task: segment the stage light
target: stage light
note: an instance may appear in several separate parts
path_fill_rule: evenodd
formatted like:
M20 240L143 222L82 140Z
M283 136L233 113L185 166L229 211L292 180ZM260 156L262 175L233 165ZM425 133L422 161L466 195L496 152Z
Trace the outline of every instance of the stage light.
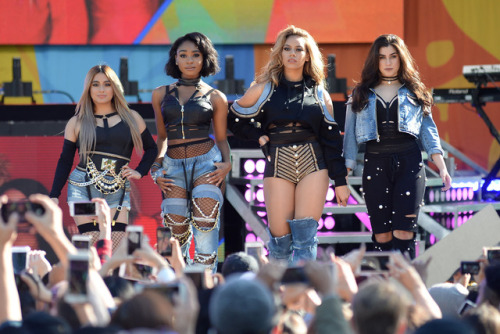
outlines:
M261 202L262 204L265 201L264 196L264 190L262 189L258 189L256 192L256 197L257 201Z
M328 201L332 201L335 195L335 192L334 191L330 186L327 191L326 200Z
M335 225L335 221L333 217L331 216L324 218L324 225L326 229L331 230L333 229Z
M244 164L244 168L245 172L249 174L253 174L255 172L256 166L255 162L253 160L249 159L247 160L246 160Z
M265 170L265 166L266 164L264 159L258 159L256 163L256 170L259 174L263 174Z

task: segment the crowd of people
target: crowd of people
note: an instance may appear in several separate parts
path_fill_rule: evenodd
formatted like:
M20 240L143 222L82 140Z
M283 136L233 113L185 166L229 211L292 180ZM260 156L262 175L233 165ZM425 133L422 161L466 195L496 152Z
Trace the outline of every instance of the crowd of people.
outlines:
M42 211L25 213L24 217L47 241L57 254L59 262L51 265L40 250L29 251L26 268L17 272L13 258L13 245L17 235L16 228L21 216L16 213L10 215L7 221L0 221L0 299L3 305L0 309L0 333L267 333L500 333L500 263L490 262L485 258L480 259L481 267L479 273L472 277L477 284L470 285L471 275L458 272L446 283L437 284L428 290L424 283L427 265L416 260L412 263L399 252L392 252L385 272L374 272L370 275L359 275L365 250L363 246L341 258L332 254L328 261L307 261L290 268L282 262L269 261L266 256L256 258L242 252L229 255L225 260L220 273L213 274L209 268L203 268L202 280L195 280L185 261L178 239L171 237L172 254L164 258L145 241L131 256L127 254L127 238L123 239L113 253L110 248L98 249L91 247L87 270L84 281L86 285L84 300L75 301L67 296L74 294L72 258L80 253L63 232L62 211L48 196L38 194L29 196L30 202L43 207ZM143 275L140 280L125 279L115 271L121 264L149 264L153 269L152 274ZM111 216L109 207L103 199L94 199L100 210L96 218L100 227L107 232L101 238L109 238L111 234ZM9 199L2 195L0 202L5 205ZM286 274L293 269L295 275Z
M343 139L333 113L333 104L324 84L324 62L318 46L309 32L291 25L279 33L268 63L244 95L229 107L224 94L200 80L219 71L217 52L208 37L194 31L174 41L164 71L178 82L155 89L152 98L157 134L156 144L140 115L127 106L120 81L110 66L96 65L87 73L83 92L74 115L66 125L63 148L50 195L31 195L23 212L15 209L7 196L0 197L0 206L8 208L0 219L0 297L0 333L360 333L500 333L500 264L482 258L472 286L470 274L457 272L449 282L428 289L425 285L426 264L414 259L417 222L425 187L425 175L419 142L439 170L445 192L451 185L436 127L431 114L432 99L403 40L394 35L383 35L374 40L360 77L347 104L345 132ZM236 137L257 141L266 159L264 186L269 238L269 257L236 253L228 256L218 273L218 243L226 175L231 171L230 149L227 140L228 127ZM373 229L375 251L389 251L385 262L367 275L364 245L341 258L334 255L322 262L317 260L317 230L330 180L334 180L337 205L346 206L349 197L348 176L357 166L358 145L366 144L363 166L363 193ZM164 197L161 206L164 230L171 232L172 238L161 241L161 252L142 233L134 234L128 220L130 209L130 182L150 173ZM96 206L92 214L73 214L79 233L89 239L87 248L72 242L64 232L58 197L68 181L68 204L88 202ZM26 219L55 251L59 262L50 264L41 250L26 250L24 259L13 246L19 221ZM134 149L143 156L135 169L128 165ZM71 170L77 149L80 160L75 170ZM188 251L194 241L194 258Z

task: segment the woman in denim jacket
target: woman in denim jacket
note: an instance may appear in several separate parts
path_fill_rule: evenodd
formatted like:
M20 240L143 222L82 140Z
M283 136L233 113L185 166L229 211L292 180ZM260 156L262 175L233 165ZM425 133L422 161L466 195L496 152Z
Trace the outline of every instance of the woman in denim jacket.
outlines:
M347 105L344 144L344 154L347 170L355 169L359 143L366 143L362 184L364 196L371 222L375 249L382 251L394 249L409 253L412 259L415 255L415 238L419 210L422 205L425 186L425 171L420 150L417 141L419 140L431 159L436 164L443 182L443 192L451 187L451 178L444 163L442 150L437 129L431 115L432 97L422 82L413 59L402 39L394 35L381 35L373 42L363 69L361 81L357 84Z

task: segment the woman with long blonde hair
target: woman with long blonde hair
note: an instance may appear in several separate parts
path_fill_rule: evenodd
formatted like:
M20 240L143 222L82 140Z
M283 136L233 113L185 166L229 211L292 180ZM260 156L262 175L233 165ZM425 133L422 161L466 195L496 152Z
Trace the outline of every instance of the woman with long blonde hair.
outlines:
M57 201L63 187L68 179L68 203L73 202L89 201L95 198L104 198L111 209L113 249L123 237L128 221L128 215L130 208L130 179L139 179L148 173L157 153L156 145L141 116L135 111L129 108L124 96L122 84L114 71L108 65L98 65L91 68L86 75L83 93L77 105L75 114L68 122L65 129L63 149L57 166L50 197ZM81 234L89 235L93 244L104 234L96 223L94 216L73 216ZM134 146L138 153L143 153L141 161L134 170L129 164ZM78 166L71 172L72 164L77 147L80 160Z
M238 100L231 107L229 117L230 128L236 137L258 141L267 159L264 177L264 190L270 237L268 247L272 258L293 262L301 260L315 260L317 250L317 234L318 221L322 214L329 183L329 177L334 180L337 204L345 206L350 193L347 186L346 171L342 154L342 140L337 122L333 119L333 105L330 97L324 87L324 65L322 56L316 43L307 31L290 25L279 33L268 63L256 79L256 83Z

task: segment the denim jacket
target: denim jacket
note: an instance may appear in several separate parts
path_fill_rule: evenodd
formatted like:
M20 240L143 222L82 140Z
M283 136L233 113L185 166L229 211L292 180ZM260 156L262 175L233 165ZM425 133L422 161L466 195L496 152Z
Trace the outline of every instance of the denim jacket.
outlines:
M416 97L404 84L398 91L398 111L399 109L398 123L399 131L407 133L419 139L430 160L432 154L443 153L437 128L432 118L432 115L424 116L423 110ZM358 113L353 112L351 106L351 101L348 101L347 106L345 125L344 146L344 155L347 168L355 169L359 144L374 140L379 140L376 115L376 95L373 89L370 91L367 105Z

